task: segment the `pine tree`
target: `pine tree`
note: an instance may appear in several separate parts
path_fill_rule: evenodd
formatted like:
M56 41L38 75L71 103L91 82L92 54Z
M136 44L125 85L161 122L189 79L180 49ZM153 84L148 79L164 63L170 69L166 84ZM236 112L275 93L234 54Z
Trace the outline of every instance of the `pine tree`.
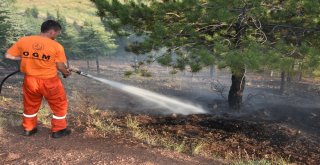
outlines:
M46 20L55 20L56 19L54 15L49 12L47 12L47 15Z
M100 30L95 26L91 23L87 22L84 22L84 24L80 31L79 36L78 46L81 52L82 58L87 60L88 66L89 69L89 60L95 59L96 61L97 70L98 74L100 73L99 58L99 56L104 56L108 55L109 52L110 54L111 49L115 48L115 45L112 43L114 42L109 33Z
M6 49L8 43L6 39L7 37L7 33L9 30L11 26L8 20L9 19L8 15L10 12L10 10L8 2L5 0L0 0L0 48L1 54L3 54L5 49Z
M0 0L0 54L4 54L7 49L15 42L18 40L19 36L21 36L23 33L22 27L20 23L19 24L19 20L21 20L21 17L16 15L14 12L15 11L12 4L15 1L11 0ZM14 62L10 60L5 60L4 58L0 64L0 65L5 66L16 66L18 69L18 63ZM3 56L0 57L3 58Z
M39 9L38 11L37 7L34 6L33 8L28 8L25 10L25 14L29 17L38 18L39 16Z
M73 53L74 54L76 53L72 50L76 47L75 43L74 36L73 37L74 32L72 32L72 26L68 26L68 24L65 17L61 14L59 10L57 10L56 17L56 21L58 21L62 27L61 34L59 35L57 39L64 47L66 55L68 60L67 59L67 64L69 67L70 63L69 65L70 56L72 57Z
M319 10L320 5L317 0L289 0L285 1L245 0L182 0L178 1L174 0L163 0L151 1L143 0L139 1L97 0L91 0L96 4L98 11L98 15L106 21L105 25L111 28L121 35L127 33L143 34L147 36L145 42L140 47L148 51L166 46L167 52L160 61L175 68L183 69L188 65L192 72L196 72L209 65L215 64L222 68L226 67L230 68L232 75L232 84L230 88L228 99L230 107L237 109L241 108L243 92L245 85L245 74L248 69L255 70L260 70L266 68L285 70L289 71L296 59L302 59L305 61L314 55L309 51L299 51L302 45L308 49L318 49L319 28L318 23ZM296 57L298 53L302 57ZM293 54L288 53L294 50ZM172 58L173 54L176 58Z

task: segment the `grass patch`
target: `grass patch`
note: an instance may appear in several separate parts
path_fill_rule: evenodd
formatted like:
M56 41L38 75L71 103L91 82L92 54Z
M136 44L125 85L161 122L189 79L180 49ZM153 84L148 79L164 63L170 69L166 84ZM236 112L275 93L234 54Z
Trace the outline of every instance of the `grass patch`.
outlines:
M179 152L184 152L185 150L185 142L184 141L180 143L173 143L173 150Z
M267 158L269 159L264 158L260 159L253 157L255 156L249 156L246 152L246 156L242 157L238 156L238 158L234 159L232 165L288 165L290 164L289 161L285 160L285 159L274 154L271 155ZM238 154L241 155L241 153Z
M6 96L1 96L0 98L0 102L9 102L13 100L10 98L4 97Z
M125 77L128 78L133 74L133 71L125 71L124 74Z
M126 124L127 128L129 128L135 130L139 129L139 124L138 120L134 117L130 117L132 116L130 114L127 118L126 116Z
M195 155L196 154L200 154L202 151L205 145L205 143L201 141L197 142L192 146L192 154Z
M6 120L2 115L2 113L0 113L0 132L2 132L5 127Z
M45 106L43 106L38 112L37 117L38 115L38 122L39 120L42 124L47 126L50 125L51 121L51 113L50 109Z
M265 159L257 160L243 160L237 161L234 163L231 164L233 165L287 165L291 164L285 161L285 160L281 158L279 159L280 158L275 158L275 160L269 160Z
M140 124L136 117L133 117L130 115L126 117L126 126L131 132L133 137L146 143L147 144L154 146L161 147L163 147L167 149L173 150L177 152L185 152L187 151L186 142L177 140L172 137L168 137L157 134L150 132L149 131L144 129L139 126Z
M120 133L120 129L117 125L116 127L112 121L110 123L102 120L98 118L94 118L96 119L93 119L93 121L92 125L97 129L100 131L102 131L104 133L115 133L119 134Z
M113 118L113 114L108 114L105 112L103 112L95 107L89 107L89 108L74 117L75 119L75 124L78 128L78 126L82 126L86 128L93 128L99 133L103 134L104 136L108 133L119 134L121 131L120 127L114 124Z
M40 17L44 18L48 12L55 15L58 9L65 17L66 15L67 22L72 23L75 21L82 23L87 20L89 20L93 22L94 23L100 23L99 17L96 14L96 9L94 5L94 4L89 1L77 0L67 0L69 1L61 0L48 1L38 0L17 0L15 4L18 10L18 12L23 12L25 11L27 7L31 8L34 6L38 8Z
M14 126L20 126L22 121L22 117L20 115L18 116L14 114L10 115L8 115L7 118L6 123L10 126L16 127Z
M0 130L3 131L3 129L4 129L9 126L12 127L18 126L21 125L21 119L22 119L21 115L15 112L10 112L12 113L0 113Z

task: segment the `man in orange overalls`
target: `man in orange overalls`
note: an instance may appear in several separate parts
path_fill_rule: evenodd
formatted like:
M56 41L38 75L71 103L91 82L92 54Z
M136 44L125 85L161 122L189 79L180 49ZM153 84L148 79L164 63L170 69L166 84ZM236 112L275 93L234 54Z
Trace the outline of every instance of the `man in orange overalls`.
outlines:
M66 60L64 49L55 39L61 33L61 26L58 22L51 20L46 20L41 26L41 32L39 35L22 37L10 48L6 51L5 58L13 60L21 60L20 71L25 74L23 84L24 106L23 120L24 134L26 136L34 135L37 131L37 113L39 110L43 97L46 99L53 113L52 122L52 138L58 138L69 135L71 132L67 127L66 117L67 111L67 100L65 91L62 83L56 72L59 71L66 77L72 74L65 64Z

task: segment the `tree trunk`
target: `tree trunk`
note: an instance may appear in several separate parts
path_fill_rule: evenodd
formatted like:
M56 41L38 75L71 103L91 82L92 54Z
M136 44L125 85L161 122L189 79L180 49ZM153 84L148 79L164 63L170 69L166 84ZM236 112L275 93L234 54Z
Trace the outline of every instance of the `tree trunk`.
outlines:
M281 73L281 81L280 88L280 92L282 95L285 91L285 73L283 70Z
M134 69L136 73L138 70L138 61L137 56L134 56Z
M301 70L299 73L298 81L300 81L298 82L302 81L303 74Z
M90 69L90 64L88 59L87 61L87 66L88 72Z
M97 74L100 74L100 70L99 61L99 57L100 56L96 55L96 62L97 70Z
M229 93L228 98L228 102L230 107L239 111L242 106L243 93L245 86L245 70L244 68L240 74L232 74L232 82Z
M213 79L214 77L214 65L210 65L210 78Z
M292 81L292 74L288 73L286 79L288 83L291 83Z
M245 66L243 63L242 66L239 66L240 68L239 72L234 72L231 68L232 76L232 83L230 88L228 97L228 101L230 108L238 110L242 107L242 101L243 93L245 85ZM234 39L235 48L239 50L240 52L241 46L241 39L246 30L246 28L244 24L243 25L243 20L246 16L247 6L244 6L240 15L239 16L237 21L234 25L236 35Z

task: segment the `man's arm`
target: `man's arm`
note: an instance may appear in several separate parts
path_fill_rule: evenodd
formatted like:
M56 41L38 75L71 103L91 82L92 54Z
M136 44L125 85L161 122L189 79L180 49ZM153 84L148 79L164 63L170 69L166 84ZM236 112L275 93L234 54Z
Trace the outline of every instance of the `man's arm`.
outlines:
M62 73L65 78L71 75L71 71L69 70L65 64L66 63L60 62L56 62L57 69Z
M5 56L6 59L15 60L21 60L21 57L14 56L8 53L6 53Z

